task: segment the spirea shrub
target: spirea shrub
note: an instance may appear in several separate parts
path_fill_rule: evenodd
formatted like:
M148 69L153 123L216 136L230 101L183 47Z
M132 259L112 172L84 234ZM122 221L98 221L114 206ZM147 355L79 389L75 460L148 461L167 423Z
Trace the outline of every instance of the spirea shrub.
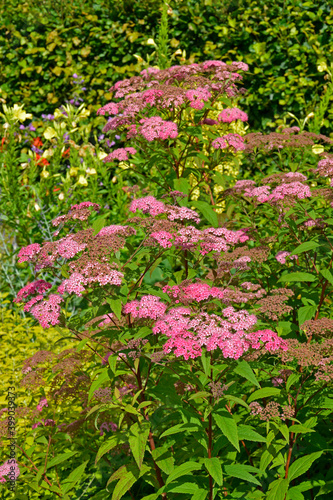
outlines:
M237 92L235 82L240 79L236 69L247 69L240 63L227 67L216 60L197 65L147 71L140 77L117 83L112 90L121 101L109 103L100 112L114 114L105 129L128 136L130 145L119 152L119 158L130 155L127 165L148 182L144 197L133 189L126 219L117 225L99 205L87 200L54 219L52 240L22 248L18 259L35 267L35 280L20 291L16 299L45 328L68 329L79 345L71 361L57 368L66 395L67 379L80 387L83 421L75 425L77 436L95 422L95 435L89 430L96 454L95 464L104 463L109 473L98 498L182 499L205 500L232 498L289 500L326 495L331 481L330 459L333 358L331 296L333 284L331 228L333 224L332 155L326 151L332 142L329 138L290 128L269 135L253 134L242 136L227 129L230 117L244 118L238 108L231 108L226 96ZM82 474L90 459L82 459L82 468L58 474L48 456L57 455L57 442L64 432L60 415L45 415L43 425L31 421L33 436L50 437L44 456L28 455L39 471L34 482L46 498L56 496L67 498L69 475ZM235 179L214 171L216 165L237 150L242 152L244 174ZM226 106L220 121L210 122L206 140L201 128L217 98ZM196 175L202 187L199 201L192 201L188 173ZM27 360L24 369L28 382L37 378L38 366ZM214 199L211 182L219 182L223 188ZM20 475L23 479L30 462L23 456ZM198 168L190 170L187 164L191 158L198 160ZM38 407L47 412L43 398Z

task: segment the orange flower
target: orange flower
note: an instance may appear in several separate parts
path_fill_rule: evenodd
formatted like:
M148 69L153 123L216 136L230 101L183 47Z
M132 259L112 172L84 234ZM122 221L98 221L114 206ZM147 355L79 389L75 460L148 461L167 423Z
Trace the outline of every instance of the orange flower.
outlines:
M38 148L39 148L43 146L43 144L42 140L38 137L34 139L32 143L32 145L33 145Z
M45 166L49 165L49 162L45 159L47 158L42 158L37 152L36 154L36 161L37 165L40 165L41 164Z
M70 154L70 148L69 148L62 153L62 157L66 157L68 158Z

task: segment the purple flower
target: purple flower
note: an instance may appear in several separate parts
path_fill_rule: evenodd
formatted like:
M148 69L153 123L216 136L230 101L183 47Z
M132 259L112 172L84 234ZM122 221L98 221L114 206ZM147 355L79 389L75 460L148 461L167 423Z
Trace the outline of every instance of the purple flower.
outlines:
M25 127L22 123L19 127L20 130L24 130L25 128Z
M64 142L66 143L69 139L69 134L65 133L63 135Z
M27 127L30 131L36 131L36 128L32 125L32 121Z
M116 144L115 141L110 142L110 140L108 139L106 144L108 144L106 145L110 148L114 146Z
M98 141L100 142L104 139L105 135L103 134L102 134L98 136Z

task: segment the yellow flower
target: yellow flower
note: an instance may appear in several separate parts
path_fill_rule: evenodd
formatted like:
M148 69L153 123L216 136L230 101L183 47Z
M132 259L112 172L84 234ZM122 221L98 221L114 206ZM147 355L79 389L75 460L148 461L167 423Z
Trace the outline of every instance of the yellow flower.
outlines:
M56 131L51 127L47 127L43 134L45 138L45 139L49 140L56 136Z
M324 153L324 147L322 145L318 144L314 144L312 147L312 152L317 155L322 153L323 151Z
M46 178L50 175L50 172L49 172L45 170L44 169L41 173L41 177Z
M77 184L83 186L87 186L88 184L88 182L86 178L82 175L80 175L78 180Z
M78 169L74 167L71 167L69 171L69 175L72 177L76 177L78 173Z
M97 174L97 170L96 172L95 168L89 168L91 169L87 169L87 173L90 175L95 175Z
M40 206L36 203L34 205L35 210L37 211L41 210Z
M64 198L64 193L60 193L58 197L60 199L58 200L63 200Z
M15 103L13 107L7 107L4 103L3 105L3 113L0 114L5 117L6 117L7 121L13 121L17 122L18 121L22 122L26 120L27 118L31 119L33 114L27 113L23 110L24 104L20 105L16 104Z
M103 151L99 151L98 155L98 159L99 159L103 160L107 155L108 154Z
M328 67L327 69L327 65L325 61L326 60L320 60L322 61L318 61L317 68L319 72L322 72L327 71Z

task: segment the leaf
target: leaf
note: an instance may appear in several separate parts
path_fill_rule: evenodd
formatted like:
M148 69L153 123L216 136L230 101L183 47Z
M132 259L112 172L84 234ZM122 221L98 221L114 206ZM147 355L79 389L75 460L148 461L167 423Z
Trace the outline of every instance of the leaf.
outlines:
M260 388L260 385L252 369L248 363L244 360L240 362L239 362L235 369L234 368L234 372L243 377L255 385Z
M238 477L236 478L242 479L248 482L251 482L258 485L259 486L261 486L261 483L247 471L250 469L255 469L255 468L241 464L237 464L239 465L226 465L224 466L224 470L225 474L234 477Z
M252 427L248 425L239 425L238 428L238 434L239 440L245 440L257 442L265 442L268 440L255 431L254 431Z
M288 500L304 500L304 497L302 493L298 487L296 486L294 487L293 487L288 490L287 499Z
M201 429L197 424L191 423L185 423L181 424L178 424L168 429L161 434L160 438L175 434L177 433L181 433L181 432L185 433L186 431L191 432L191 431L196 432L200 430Z
M47 469L48 469L68 459L77 453L78 453L77 451L73 451L71 452L65 453L58 456L54 458L50 461L47 464Z
M144 464L140 471L135 464L131 464L120 469L122 469L119 480L114 489L111 500L119 500L133 485L137 480L150 470L148 466ZM117 479L113 473L107 484L111 483L111 478Z
M88 464L89 460L87 460L76 468L74 471L72 471L65 481L62 484L62 489L63 493L66 493L72 489L82 476L86 466Z
M302 272L296 272L292 273L288 273L283 275L278 281L279 282L312 282L316 280L315 276L311 274Z
M325 270L321 270L320 272L325 279L331 284L333 285L333 276L330 271L331 270L326 269Z
M207 470L214 480L219 486L222 486L223 482L222 468L221 465L220 461L218 458L214 457L215 458L205 458L204 461L205 466Z
M174 486L172 485L171 485L164 490L167 492L188 494L191 494L195 493L198 489L198 487L195 483L191 482L185 482Z
M104 369L100 374L97 379L93 382L90 388L88 396L88 402L90 401L93 396L95 391L107 380L109 379L108 373L107 369Z
M231 415L226 411L223 416L213 412L213 417L216 423L222 432L232 445L239 451L240 451L239 447L239 443L237 427L236 423Z
M289 481L291 481L303 474L309 469L314 461L322 455L323 451L319 451L305 456L298 459L294 462L292 464L289 469L288 473L288 477Z
M299 424L296 424L289 427L289 431L291 432L298 433L304 433L315 432L314 429L311 429Z
M95 237L105 225L105 220L106 216L104 215L100 217L99 217L92 223L92 227L94 231L93 234Z
M190 473L191 472L195 470L200 470L202 466L196 462L190 461L185 463L184 463L175 468L173 472L171 473L167 479L166 484L170 484L173 481L180 477Z
M132 453L137 464L140 470L142 465L146 446L150 430L150 422L144 422L140 424L140 426L137 422L131 426L129 431L130 433L129 442Z
M96 465L103 455L115 447L121 442L125 440L120 436L118 435L113 435L105 441L100 447L97 453L95 461L95 465Z
M300 307L298 310L298 319L299 325L301 325L306 321L311 319L316 312L317 308L317 306L310 305L312 306L308 306Z
M201 213L204 217L213 227L217 228L218 226L218 218L216 213L211 207L208 203L201 201L192 201L191 204L197 208L198 208Z
M169 475L174 469L174 458L172 455L170 450L165 446L166 447L160 447L153 450L152 451L152 455L154 460L162 471L166 474Z
M266 500L283 500L285 499L286 491L287 493L289 483L287 479L281 479L280 477L280 479L273 481L270 485Z
M200 489L198 490L197 490L195 494L192 496L191 500L205 500L207 496L208 493L207 490Z
M112 299L108 297L107 296L106 300L110 306L112 311L116 316L119 320L121 318L122 304L122 303L121 299Z
M190 184L188 180L182 177L181 178L173 180L174 189L187 195L189 193L190 189Z
M280 389L273 387L264 387L266 388L259 389L253 392L249 397L247 401L249 403L258 399L259 399L272 396L276 396L280 394Z
M306 252L318 247L320 245L314 241L310 241L301 244L294 249L292 253L291 251L291 255L297 255L301 253Z

